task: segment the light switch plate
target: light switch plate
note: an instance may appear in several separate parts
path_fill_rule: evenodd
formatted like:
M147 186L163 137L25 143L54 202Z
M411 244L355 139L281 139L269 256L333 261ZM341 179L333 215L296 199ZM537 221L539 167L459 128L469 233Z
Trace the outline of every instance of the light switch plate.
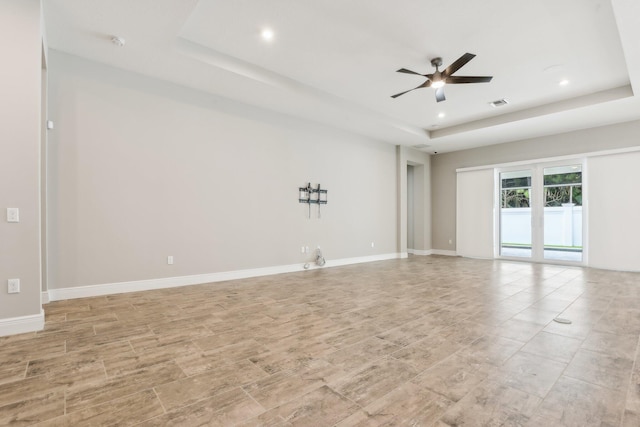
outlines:
M8 293L19 293L20 291L20 279L8 279Z
M17 208L7 208L7 222L11 222L15 223L19 222L19 209Z

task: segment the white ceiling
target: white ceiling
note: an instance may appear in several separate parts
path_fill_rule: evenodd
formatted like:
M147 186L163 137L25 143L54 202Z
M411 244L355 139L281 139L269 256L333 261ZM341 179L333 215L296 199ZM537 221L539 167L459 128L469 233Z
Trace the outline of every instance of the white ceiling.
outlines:
M639 0L450 0L444 1L422 0L214 0L47 0L44 4L48 47L193 88L221 97L318 122L394 144L410 145L427 144L426 152L445 152L476 146L487 145L625 121L640 119L640 99L632 94L640 89ZM433 88L422 88L394 99L389 96L424 83L423 77L394 72L403 67L424 74L434 72L429 59L440 55L446 67L467 51L478 55L455 75L493 75L491 83L445 86L447 100L436 104ZM259 35L267 26L275 32L274 41L266 42ZM121 49L109 41L114 34L127 40ZM489 102L506 97L510 104L496 109ZM565 78L571 82L564 87L557 84Z

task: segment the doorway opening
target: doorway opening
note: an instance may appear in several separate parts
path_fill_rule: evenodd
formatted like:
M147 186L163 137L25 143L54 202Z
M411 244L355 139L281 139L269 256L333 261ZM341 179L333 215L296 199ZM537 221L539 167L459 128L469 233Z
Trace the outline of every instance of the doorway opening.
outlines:
M580 161L561 164L541 164L500 171L499 176L499 188L500 236L499 253L501 257L528 259L536 261L553 261L581 263L583 259L583 167Z
M414 254L415 249L414 228L415 214L414 210L415 206L414 195L414 166L410 165L407 165L407 251L409 255Z

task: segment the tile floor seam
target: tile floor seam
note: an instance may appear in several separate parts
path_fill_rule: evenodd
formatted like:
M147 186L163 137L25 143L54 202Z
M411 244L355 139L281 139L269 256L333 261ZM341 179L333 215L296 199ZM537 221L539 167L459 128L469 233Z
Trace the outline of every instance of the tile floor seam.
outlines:
M334 393L346 400L350 402L358 408L358 409L363 410L366 405L364 406L361 405L337 390L329 384L325 384L326 388L327 387ZM344 418L348 418L348 416Z
M620 423L620 427L624 426L624 421L626 413L627 402L632 391L633 387L633 381L634 371L637 369L636 364L638 357L640 353L640 338L636 345L634 356L634 361L632 365L631 373L629 375L629 383L627 388L627 392L625 394L625 408L623 411Z
M603 385L591 382L584 379L573 377L575 376L568 375L563 372L564 373L560 376L563 377L570 378L570 379L582 382L588 384L592 386L599 387L614 392L620 392L621 389L612 388L608 386ZM625 388L628 388L628 384L625 380ZM626 396L626 391L625 393L625 398Z
M109 380L110 378L107 372L103 357L100 361L102 365L105 376L105 380Z
M239 389L245 394L253 401L260 406L263 410L262 414L263 414L270 410L270 409L267 408L259 402L246 390L245 390L243 386L240 386Z
M264 410L261 414L253 418L257 418L261 415L270 411L278 408L287 404L295 401L306 395L311 393L317 390L322 387L326 386L326 384L319 384L317 387L304 393L300 395L296 395L289 400L280 402L277 403L273 406L268 407L262 404L247 390L242 387L238 387Z
M163 410L164 414L167 414L168 412L165 406L160 398L156 389L156 387L153 387L152 389L157 399Z
M138 354L135 350L135 349L131 343L131 341L132 340L128 339L126 341L134 354Z
M27 377L28 370L29 368L30 363L31 365L31 360L29 360L25 365L24 371L22 375L22 379L26 379Z

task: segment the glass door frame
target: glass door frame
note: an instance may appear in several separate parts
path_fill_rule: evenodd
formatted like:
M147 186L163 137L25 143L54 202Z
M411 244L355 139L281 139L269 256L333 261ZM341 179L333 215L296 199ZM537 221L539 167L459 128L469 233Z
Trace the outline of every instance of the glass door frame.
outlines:
M520 163L516 166L500 167L494 169L495 194L494 219L494 257L500 259L523 261L553 264L584 266L588 265L588 200L587 163L585 158L568 158L563 160L541 161L530 163ZM548 259L544 257L544 211L545 205L544 194L544 170L549 167L580 165L582 174L581 178L582 194L582 254L581 261L561 260ZM519 171L531 171L531 185L529 198L531 207L531 257L506 256L501 254L502 250L501 230L502 220L502 191L501 174L505 172L515 172Z

